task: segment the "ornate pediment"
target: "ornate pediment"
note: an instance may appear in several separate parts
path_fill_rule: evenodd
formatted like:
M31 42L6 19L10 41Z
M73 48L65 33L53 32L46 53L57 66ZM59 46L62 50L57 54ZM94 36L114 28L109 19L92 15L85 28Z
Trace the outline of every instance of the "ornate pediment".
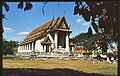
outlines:
M66 19L63 19L60 24L59 27L59 29L68 29L68 26L65 20Z

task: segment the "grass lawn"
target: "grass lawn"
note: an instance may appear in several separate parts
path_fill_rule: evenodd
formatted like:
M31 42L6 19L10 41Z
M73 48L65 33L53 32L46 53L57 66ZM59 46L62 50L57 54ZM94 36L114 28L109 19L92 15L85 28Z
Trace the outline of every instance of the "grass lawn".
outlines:
M18 58L4 58L3 61L3 68L15 68L13 69L18 68L25 68L29 69L27 68L40 69L50 69L59 68L63 69L64 67L64 69L68 68L74 70L80 71L88 73L94 73L98 74L111 75L117 75L117 64L110 63L104 62L102 62L94 61L94 64L93 61L88 60L35 60L37 61L33 60L29 60Z

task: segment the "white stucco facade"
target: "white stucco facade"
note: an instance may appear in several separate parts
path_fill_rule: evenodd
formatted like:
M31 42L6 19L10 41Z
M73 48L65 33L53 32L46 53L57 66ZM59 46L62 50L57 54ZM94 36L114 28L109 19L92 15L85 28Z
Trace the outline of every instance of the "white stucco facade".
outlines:
M61 20L61 23L56 25L57 26L58 26L60 27L56 29L50 32L49 32L43 36L39 34L37 35L39 36L36 35L37 33L36 34L28 35L27 39L24 40L18 48L18 53L26 53L24 52L29 53L33 52L42 53L60 53L60 52L64 54L66 51L69 55L72 50L73 53L73 46L71 51L70 52L69 37L69 36L71 32L68 27L63 17ZM34 40L32 40L31 36L32 38L33 37L36 36L36 39ZM42 32L38 30L38 34L40 32ZM31 37L31 41L30 40Z

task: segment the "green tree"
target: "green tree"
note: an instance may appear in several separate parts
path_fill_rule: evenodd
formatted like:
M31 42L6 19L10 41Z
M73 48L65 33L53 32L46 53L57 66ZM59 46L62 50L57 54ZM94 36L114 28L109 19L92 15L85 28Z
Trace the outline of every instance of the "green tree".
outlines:
M79 1L75 2L74 12L73 14L75 15L80 14L78 15L83 15L81 16L85 19L84 20L88 22L91 21L91 24L96 33L103 33L102 36L103 36L100 42L102 50L105 52L107 51L108 43L113 42L119 43L118 42L118 17L119 17L118 14L118 5L119 1L115 0L117 1L83 1L85 2ZM108 37L105 35L109 35L111 36L111 40L109 40L105 37ZM87 29L90 30L90 29L91 28Z
M90 50L88 51L92 50L92 46L93 46L92 42L90 41L90 37L88 33L80 33L80 34L76 36L73 38L72 39L73 42L78 46L84 46L82 47L86 50Z
M73 38L72 39L72 40L75 44L79 46L82 46L86 49L84 50L88 50L92 52L94 50L98 47L100 47L100 49L101 49L103 54L106 54L106 50L108 49L108 46L111 42L112 44L111 39L111 35L103 33L100 33L92 34L90 37L89 33L82 33L78 35Z
M78 15L76 14L82 15L82 16L85 20L86 21L88 22L91 21L91 24L97 34L99 32L105 33L109 33L113 36L117 36L112 39L117 40L117 38L116 38L118 35L118 24L117 26L118 20L118 9L117 11L118 7L118 1L116 0L114 1L87 1L83 2L81 1L75 2L74 13L74 15ZM111 6L112 4L112 8ZM96 23L97 22L99 23Z
M5 55L9 54L13 54L13 53L17 52L18 42L19 41L8 41L4 39L3 40L3 54Z

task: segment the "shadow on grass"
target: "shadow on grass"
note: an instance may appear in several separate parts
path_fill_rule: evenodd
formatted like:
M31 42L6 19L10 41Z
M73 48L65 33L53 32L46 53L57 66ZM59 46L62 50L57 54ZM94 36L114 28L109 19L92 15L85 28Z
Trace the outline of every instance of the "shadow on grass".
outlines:
M3 70L3 76L105 76L105 75L93 73L86 73L81 71L77 71L70 69L63 69L59 68L53 69L36 69L28 68L30 69L26 68L19 68L15 69L11 68L7 69L9 68L6 69L5 67Z
M17 57L9 57L5 56L5 57L2 58L5 59L13 59Z
M19 58L21 57L9 56L4 56L3 59L7 59L18 60L27 60L29 59Z

